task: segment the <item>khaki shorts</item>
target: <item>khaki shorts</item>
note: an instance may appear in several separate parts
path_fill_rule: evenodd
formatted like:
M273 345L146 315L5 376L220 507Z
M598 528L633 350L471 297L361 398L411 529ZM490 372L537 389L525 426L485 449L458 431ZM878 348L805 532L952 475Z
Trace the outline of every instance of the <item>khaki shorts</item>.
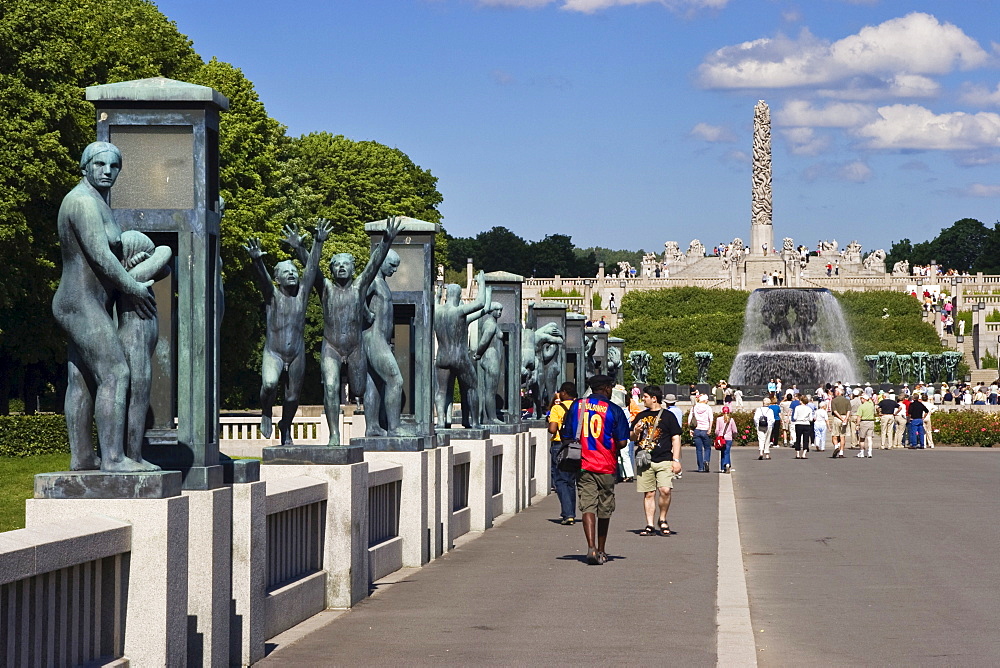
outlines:
M864 420L866 421L860 421L860 425L858 435L859 440L863 440L869 437L874 438L875 433L874 430L874 421Z
M579 512L584 513L596 513L598 518L610 518L615 509L615 495L614 491L616 480L616 475L590 472L583 469L579 475L577 482Z
M848 425L848 421L842 418L834 418L833 429L833 434L840 436L846 435Z
M672 470L672 461L654 462L643 472L636 478L637 492L652 492L659 488L673 489L673 480L676 476Z

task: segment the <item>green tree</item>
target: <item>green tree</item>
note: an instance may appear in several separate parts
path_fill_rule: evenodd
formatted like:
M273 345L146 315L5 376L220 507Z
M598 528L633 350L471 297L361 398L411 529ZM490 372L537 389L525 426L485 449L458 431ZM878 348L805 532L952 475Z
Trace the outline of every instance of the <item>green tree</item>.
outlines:
M294 218L302 225L310 225L318 217L328 218L333 224L334 232L326 243L321 268L325 276L329 258L336 253L345 252L354 254L358 273L366 265L370 252L370 241L363 224L395 215L406 216L438 224L442 218L436 207L444 200L436 188L436 178L430 172L418 166L402 151L371 141L356 141L324 131L290 139L284 148L285 170L295 186L289 191ZM314 294L306 313L306 347L314 359L319 359L323 327L322 309ZM320 403L321 385L316 364L307 367L302 399L304 403ZM434 260L444 263L444 258L439 253ZM446 238L440 233L438 239Z
M66 376L60 367L65 355L65 343L50 314L50 302L60 273L55 217L62 198L79 178L78 160L84 146L94 139L94 107L84 99L84 86L156 76L184 79L202 64L187 38L152 3L144 0L121 0L64 2L60 0L4 0L0 13L0 145L12 159L0 165L0 262L6 271L0 287L0 379L0 414L7 411L7 385L12 376L24 377L27 386L39 386L39 374L57 382Z
M474 266L487 272L498 271L507 271L527 277L531 276L531 263L528 242L505 227L496 226L488 230L480 233L475 237L479 247L478 255L473 255Z
M997 222L989 232L982 246L980 254L973 266L972 271L977 272L981 271L986 274L1000 274L1000 222Z
M292 178L286 173L280 156L286 139L284 126L269 117L252 84L239 69L227 63L213 59L202 67L190 78L191 82L212 87L225 95L230 100L230 109L220 119L220 192L226 203L221 229L220 251L223 261L223 276L226 296L221 367L223 405L232 408L246 407L257 403L264 328L263 302L254 277L249 257L243 246L249 237L260 237L269 265L290 257L289 250L281 245L283 225L292 221L304 223ZM226 332L240 332L241 336L225 337Z
M890 270L896 262L905 261L912 261L911 258L913 250L913 246L911 242L908 238L893 242L887 255L885 263Z

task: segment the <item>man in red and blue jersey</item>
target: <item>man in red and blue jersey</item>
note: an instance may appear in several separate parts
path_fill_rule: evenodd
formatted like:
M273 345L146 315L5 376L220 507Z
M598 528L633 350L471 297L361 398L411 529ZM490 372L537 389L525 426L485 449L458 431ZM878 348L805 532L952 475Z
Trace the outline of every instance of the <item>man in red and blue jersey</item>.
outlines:
M584 406L583 417L585 421L581 439L581 470L577 481L578 503L582 515L584 531L588 546L587 563L594 565L604 564L608 559L605 547L611 516L615 508L615 489L618 461L618 450L626 446L629 435L629 420L622 408L609 400L614 386L614 380L604 374L591 377L588 383L593 394L583 400ZM568 424L566 433L578 433L578 423L581 411L568 411L566 417Z

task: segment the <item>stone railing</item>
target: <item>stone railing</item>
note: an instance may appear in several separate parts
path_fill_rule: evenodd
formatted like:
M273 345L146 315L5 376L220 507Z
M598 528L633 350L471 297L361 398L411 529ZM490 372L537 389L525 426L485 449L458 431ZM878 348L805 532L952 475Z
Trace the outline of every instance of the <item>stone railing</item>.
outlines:
M60 666L107 663L124 656L125 606L129 581L129 556L131 549L131 527L127 522L90 514L81 518L0 534L0 666Z
M349 608L367 596L373 582L403 567L420 567L453 549L456 538L481 532L549 492L546 426L539 424L475 433L436 437L437 447L417 452L365 452L362 463L341 465L263 464L259 480L159 499L29 499L26 510L28 529L0 534L0 665L64 665L121 660L137 665L250 665L263 658L266 641L327 608ZM304 418L301 422L315 425L320 418ZM52 524L51 517L62 517L65 523Z
M267 564L265 586L265 637L271 638L325 609L326 596L323 560L323 533L328 495L326 482L309 476L299 476L272 482L267 486L266 503Z

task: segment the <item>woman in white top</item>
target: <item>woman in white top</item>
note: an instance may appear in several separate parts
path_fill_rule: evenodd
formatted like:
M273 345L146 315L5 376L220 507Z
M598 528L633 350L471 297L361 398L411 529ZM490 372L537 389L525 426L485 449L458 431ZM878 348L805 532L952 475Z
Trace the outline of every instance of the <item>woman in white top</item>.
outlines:
M795 431L795 441L794 445L797 459L803 459L807 458L808 446L808 435L812 428L813 411L807 403L801 401L796 405L792 414L792 421Z
M758 460L771 459L769 452L771 440L770 435L775 423L774 414L770 407L771 402L769 397L764 396L762 406L757 408L753 415L753 419L754 425L757 430L759 449L759 453ZM762 417L766 426L761 430L761 421Z
M813 426L814 430L816 447L820 451L825 451L829 412L829 402L825 400L819 402L818 406L814 413L814 422Z

